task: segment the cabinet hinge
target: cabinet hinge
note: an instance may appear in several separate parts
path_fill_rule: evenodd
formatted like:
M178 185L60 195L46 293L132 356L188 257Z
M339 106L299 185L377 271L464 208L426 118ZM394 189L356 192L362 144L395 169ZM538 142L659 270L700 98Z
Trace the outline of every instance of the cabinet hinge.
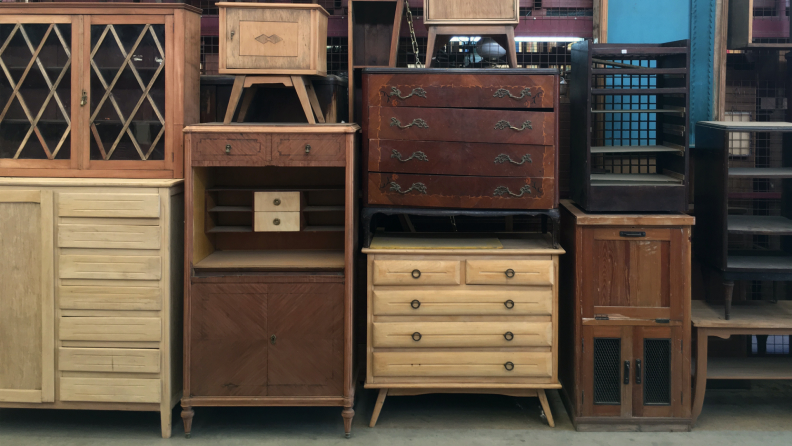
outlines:
M595 320L609 320L609 315L598 314L600 315L595 314Z
M658 318L654 321L657 323L662 324L666 324L670 323L670 319L664 318Z

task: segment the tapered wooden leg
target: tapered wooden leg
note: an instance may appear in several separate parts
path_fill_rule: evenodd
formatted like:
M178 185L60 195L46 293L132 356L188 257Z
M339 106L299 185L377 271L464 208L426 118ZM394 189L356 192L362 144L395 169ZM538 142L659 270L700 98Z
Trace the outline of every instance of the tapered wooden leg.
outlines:
M293 85L298 96L307 119L309 124L316 124L316 120L311 106L307 91L305 86L305 82L301 76L291 76Z
M169 404L165 404L161 409L161 426L162 438L167 439L171 437L172 431L172 412L171 408Z
M324 114L318 99L316 92L312 83L310 80L306 80L305 86L310 103L316 116L317 121L320 123L325 123L325 119Z
M697 353L696 362L694 393L691 416L692 420L691 426L695 425L697 419L702 411L704 398L706 389L707 377L708 338L708 334L706 329L698 328L694 328L696 337L696 349Z
M435 27L430 27L428 31L428 38L426 54L426 60L425 67L430 68L432 63L432 59L435 53L435 48L437 35Z
M541 405L546 417L549 427L555 427L554 421L547 397L544 389L538 389L537 392Z
M244 123L248 111L258 89L258 86L252 86L246 90L244 94L237 119L237 123Z
M370 422L370 427L373 428L376 424L385 400L387 396L388 392L388 388L384 388L379 390L380 391L374 408Z
M511 68L517 68L516 44L515 37L515 32L513 27L506 27L507 46L506 51L508 52L509 64Z
M724 291L724 297L725 315L725 319L728 320L730 319L730 315L732 304L733 295L734 283L733 281L723 281Z
M228 107L225 116L224 120L224 124L230 124L232 120L238 104L243 92L244 88L245 80L246 76L240 75L235 77L235 79L230 96Z
M194 415L194 411L192 410L191 406L184 406L181 415L183 421L186 439L191 437L191 431L192 423Z
M342 412L342 416L344 421L345 437L347 438L351 438L351 433L352 423L355 413L352 407L345 407Z

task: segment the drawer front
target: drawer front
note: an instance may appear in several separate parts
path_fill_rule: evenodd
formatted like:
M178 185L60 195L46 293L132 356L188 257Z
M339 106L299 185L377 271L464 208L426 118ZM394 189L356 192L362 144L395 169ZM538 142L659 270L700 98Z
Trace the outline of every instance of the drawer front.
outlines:
M346 137L342 135L326 134L320 135L284 134L282 135L273 135L273 162L277 165L293 165L297 166L308 165L315 162L333 166L345 166Z
M382 172L474 176L513 177L555 177L555 146L535 146L508 144L497 145L480 143L379 140L370 140L369 145L369 153L368 170L372 172Z
M151 194L88 193L58 193L58 200L59 206L58 217L94 217L117 218L160 218L160 202L159 195Z
M369 107L368 139L379 139L421 141L449 141L483 143L546 145L555 145L555 114L551 112L465 109L397 107Z
M416 316L495 315L543 316L552 314L553 291L551 287L532 287L519 289L510 288L491 290L464 289L460 290L424 290L420 289L398 290L373 289L373 315Z
M162 290L157 282L146 282L140 281L117 284L114 280L113 282L99 282L95 284L71 285L59 285L58 290L58 301L60 309L101 310L145 310L154 311L162 309Z
M147 317L61 317L59 325L59 340L126 342L157 342L161 340L162 331L160 318Z
M548 352L437 352L410 351L406 352L373 352L373 375L385 377L492 377L519 377L552 378L552 353Z
M553 261L547 260L481 260L471 259L466 262L466 283L473 285L553 285L555 281L554 266Z
M227 163L254 161L269 161L271 157L266 139L269 135L262 135L258 138L243 134L226 134L206 136L199 134L193 134L192 155L192 161L211 161Z
M162 276L162 259L158 256L106 255L59 255L59 275L61 279L97 279L120 280L160 280Z
M254 212L254 232L299 232L302 226L301 221L302 214L299 212Z
M62 248L138 249L161 249L161 233L162 229L158 226L101 225L88 225L60 224L58 228L58 246Z
M424 0L425 23L458 25L463 24L472 24L512 23L517 24L519 20L519 0L487 0L485 4L475 1L443 0Z
M93 348L59 348L58 369L62 371L105 372L144 373L160 373L160 351L152 349L115 349Z
M299 192L291 192L280 191L276 192L254 192L254 212L299 212L302 208L302 194Z
M499 348L518 347L551 347L553 339L552 323L547 322L392 322L373 322L373 348L421 348L444 347L495 347Z
M554 101L557 81L557 77L550 75L457 74L368 74L369 91L368 104L373 106L392 107L483 108L506 109L542 108L550 109L555 107Z
M460 261L431 261L393 260L375 260L372 273L374 285L389 285L410 286L433 285L457 285L461 284Z
M495 209L551 209L556 207L556 183L554 178L517 178L398 174L394 173L368 173L368 203L372 205L427 207L433 207Z
M84 378L60 377L60 401L102 402L149 403L159 403L161 399L161 381L156 379L110 378Z

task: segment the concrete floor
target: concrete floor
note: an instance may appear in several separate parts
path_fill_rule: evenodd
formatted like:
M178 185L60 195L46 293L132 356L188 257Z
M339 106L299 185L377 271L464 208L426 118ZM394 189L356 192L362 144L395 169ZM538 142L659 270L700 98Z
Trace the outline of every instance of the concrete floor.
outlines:
M788 382L754 383L753 390L709 390L702 415L692 433L578 433L574 431L556 392L548 393L556 419L557 427L551 430L541 419L538 399L483 395L435 395L388 398L376 429L369 428L368 423L377 392L359 390L352 440L343 439L341 408L196 408L192 439L184 439L178 407L174 412L174 436L169 440L159 439L159 417L156 413L0 409L0 446L30 445L89 446L177 445L284 446L312 444L353 446L358 445L418 446L507 445L560 445L564 446L625 445L659 446L676 445L751 446L792 445L792 385Z

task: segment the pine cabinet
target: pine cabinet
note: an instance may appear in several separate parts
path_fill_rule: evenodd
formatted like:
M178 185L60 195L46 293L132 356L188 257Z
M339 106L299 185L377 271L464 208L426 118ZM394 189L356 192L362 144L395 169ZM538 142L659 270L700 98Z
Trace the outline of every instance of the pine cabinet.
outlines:
M25 3L1 3L0 9L0 176L51 177L183 178L183 156L182 129L184 125L198 122L200 46L200 10L181 4L150 4L140 5L108 3L79 4Z

